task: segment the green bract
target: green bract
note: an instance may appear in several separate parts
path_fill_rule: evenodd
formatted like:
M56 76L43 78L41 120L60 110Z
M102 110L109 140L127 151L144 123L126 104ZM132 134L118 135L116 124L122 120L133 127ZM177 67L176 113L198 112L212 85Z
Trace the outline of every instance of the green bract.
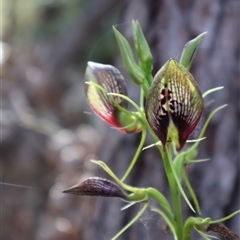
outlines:
M195 38L185 44L184 48L181 55L180 61L179 61L181 65L182 65L189 70L192 64L197 51L199 46L201 42L203 37L208 33L206 31Z
M153 58L149 47L138 21L133 21L132 26L133 24L133 31L134 43L137 55L139 60L139 64L141 68L142 69L143 69L145 77L150 85L152 81L152 76L153 62Z

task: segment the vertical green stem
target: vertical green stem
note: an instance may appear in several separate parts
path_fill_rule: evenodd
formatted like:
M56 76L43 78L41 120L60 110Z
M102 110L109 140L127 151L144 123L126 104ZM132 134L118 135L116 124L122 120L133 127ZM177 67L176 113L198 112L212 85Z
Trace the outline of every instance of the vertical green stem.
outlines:
M167 150L168 151L164 152L163 151L161 147L158 147L161 153L163 160L165 171L167 176L170 189L171 193L173 207L173 211L176 222L175 231L176 229L177 240L183 240L183 225L182 212L181 199L181 195L176 182L171 166L172 163L169 161L172 161L170 152L169 151L169 146L166 146Z
M158 148L161 154L163 160L165 171L168 181L170 189L172 200L173 208L173 212L175 220L175 227L177 238L176 240L186 240L184 239L183 238L183 223L182 214L181 195L177 183L175 179L173 171L174 171L174 167L171 166L173 160L172 159L169 147L171 146L167 145L166 148L166 152L164 152L162 146L155 145L158 147ZM150 127L148 123L146 121L146 126L150 133L154 141L154 142L158 142L160 140L158 138Z

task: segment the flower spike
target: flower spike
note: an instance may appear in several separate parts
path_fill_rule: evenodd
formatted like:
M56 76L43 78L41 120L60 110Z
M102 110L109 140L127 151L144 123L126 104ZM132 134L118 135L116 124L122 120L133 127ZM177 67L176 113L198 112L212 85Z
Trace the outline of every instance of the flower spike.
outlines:
M182 149L188 137L194 129L199 121L203 111L203 100L199 89L196 82L193 77L186 68L182 66L174 59L170 59L157 73L150 88L146 103L146 107L145 110L147 119L151 127L162 143L164 149L167 142L174 142L178 151Z

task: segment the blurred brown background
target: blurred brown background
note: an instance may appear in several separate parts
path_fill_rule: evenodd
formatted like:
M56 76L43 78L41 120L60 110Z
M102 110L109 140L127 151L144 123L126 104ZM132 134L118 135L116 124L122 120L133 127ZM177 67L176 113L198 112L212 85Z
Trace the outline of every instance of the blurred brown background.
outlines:
M224 86L224 90L215 93L208 97L206 101L216 100L205 107L205 118L213 108L228 103L228 107L216 115L210 125L200 149L199 158L212 158L209 162L193 165L187 169L200 201L204 217L220 218L240 208L239 183L239 119L240 115L239 94L239 83L240 11L239 0L120 0L68 0L18 1L6 0L2 2L2 11L1 106L1 181L0 194L1 208L0 239L7 240L108 240L129 221L139 209L138 205L123 212L119 210L125 204L116 199L81 197L62 194L62 190L79 182L88 176L98 176L107 177L105 173L91 163L89 159L102 159L121 177L133 155L139 140L139 135L123 135L112 129L91 113L85 99L83 78L87 60L116 65L125 74L111 26L115 25L131 42L131 19L139 20L148 40L154 57L154 73L171 57L179 59L182 48L186 42L204 31L208 31L191 70L203 92L213 87ZM128 179L128 183L142 187L155 186L169 197L169 190L159 157L155 148L143 152L132 174ZM124 240L141 240L172 239L171 235L166 232L163 220L149 210L135 225L120 238ZM240 218L238 215L224 224L240 235ZM137 88L128 81L130 97L137 100ZM183 201L185 217L192 214ZM195 234L192 239L202 239ZM146 144L152 143L150 138Z

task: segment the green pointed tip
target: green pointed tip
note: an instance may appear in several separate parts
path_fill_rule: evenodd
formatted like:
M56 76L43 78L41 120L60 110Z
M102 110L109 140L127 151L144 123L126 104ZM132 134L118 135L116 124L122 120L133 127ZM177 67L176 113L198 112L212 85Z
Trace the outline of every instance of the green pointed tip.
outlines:
M145 79L144 72L136 63L134 57L132 50L129 43L128 42L124 36L113 26L113 30L118 44L123 61L123 62L128 73L131 78L136 84L141 85L144 79Z
M203 33L199 35L195 38L186 43L182 52L179 63L183 66L189 70L192 64L197 51L200 44L203 38L207 33L208 32L203 32Z
M152 72L153 66L152 61L153 63L153 58L151 53L150 48L142 30L142 29L138 21L133 21L132 25L134 42L135 48L139 62L139 65L145 74L146 80L147 82L148 80L148 84L151 84L150 80L152 79Z

